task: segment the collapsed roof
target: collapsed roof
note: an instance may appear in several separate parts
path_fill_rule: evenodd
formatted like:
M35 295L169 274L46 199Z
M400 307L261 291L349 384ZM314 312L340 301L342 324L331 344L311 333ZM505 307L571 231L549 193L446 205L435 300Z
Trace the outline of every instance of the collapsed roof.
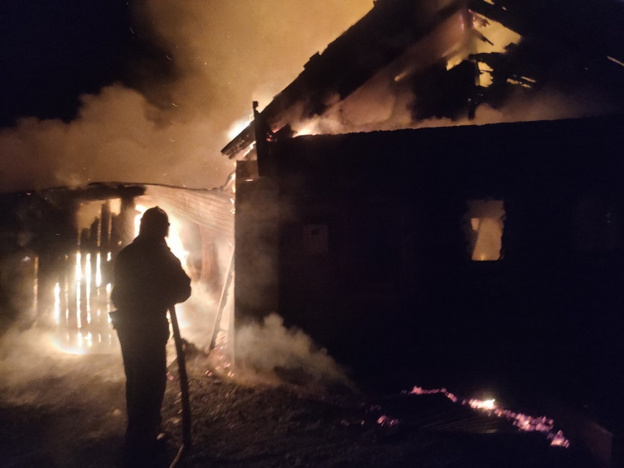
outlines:
M624 90L621 84L624 77L624 3L616 0L482 0L378 0L372 10L319 54L315 54L304 67L303 72L257 115L258 129L252 122L221 151L230 158L254 157L250 150L255 140L275 138L275 133L338 133L499 121L535 120L605 114L624 111ZM548 109L540 112L527 108L526 101L541 100ZM514 101L517 105L516 113L508 110Z

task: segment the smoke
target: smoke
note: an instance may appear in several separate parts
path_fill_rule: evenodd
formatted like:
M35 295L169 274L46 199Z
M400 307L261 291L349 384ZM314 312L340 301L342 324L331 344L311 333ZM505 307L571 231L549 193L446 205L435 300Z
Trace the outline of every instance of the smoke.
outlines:
M578 71L583 70L582 61L570 50L563 49L549 56L549 61L540 64L535 48L536 38L525 38L501 24L478 16L466 16L466 11L460 11L445 21L420 41L408 47L404 54L388 66L380 70L358 89L341 101L332 106L321 116L303 120L298 109L294 109L290 118L291 127L299 134L335 134L411 128L440 127L590 117L622 111L622 100L614 100L607 87L601 89L601 81ZM502 84L499 69L505 66L513 68L515 73ZM476 77L480 90L476 94L471 90ZM469 114L470 103L475 104L474 115ZM478 64L469 65L467 61L476 57ZM495 76L498 82L491 88ZM532 57L527 63L525 55Z
M55 344L57 337L54 333L36 328L25 331L19 331L15 328L7 331L0 341L0 387L4 401L23 405L44 406L62 405L70 399L85 399L85 395L79 395L80 387L67 386L67 380L78 377L93 380L93 391L98 390L97 382L118 382L121 387L124 377L120 353L84 355L69 354L59 350Z
M263 322L243 325L238 330L236 336L236 359L237 369L244 379L259 379L292 382L305 385L309 388L319 388L335 385L353 387L345 370L328 354L326 349L317 347L311 337L298 328L285 328L282 317L273 313L264 318Z
M234 122L249 116L253 99L265 104L297 75L308 58L338 36L373 6L371 0L325 0L314 2L299 0L229 0L177 2L173 0L136 1L136 23L150 30L152 42L167 53L159 58L175 71L164 77L160 74L149 75L149 70L134 70L144 78L134 90L112 82L97 93L82 96L78 117L70 122L24 118L15 127L0 130L0 153L2 160L0 192L23 191L63 185L74 187L96 181L113 181L162 184L202 188L220 187L234 167L219 152L229 139L228 131Z
M13 127L0 130L0 192L26 191L59 186L77 187L91 182L112 181L160 184L205 188L221 186L234 168L219 152L231 137L228 132L236 121L248 118L253 99L265 106L272 97L296 77L308 59L354 23L372 7L372 0L322 0L314 3L301 0L227 0L178 2L174 0L135 1L137 23L151 32L153 45L167 53L160 58L173 73L152 75L137 61L135 73L143 78L133 88L112 82L95 93L82 95L77 117L69 122L58 119L23 118ZM50 347L48 338L35 329L22 333L12 330L2 335L0 363L4 387L15 389L15 393L37 381L62 377L71 368L92 357L65 355ZM190 324L183 331L191 341L205 349L214 327L219 302L208 292L195 285L193 295L181 316ZM112 367L115 376L122 378L120 362L117 354L117 362Z
M204 352L209 352L209 348L215 328L221 326L227 328L230 322L230 318L231 308L225 311L223 319L219 324L216 323L219 306L219 298L213 293L208 290L206 285L197 282L193 282L192 287L192 295L185 303L181 304L176 307L178 313L182 337Z

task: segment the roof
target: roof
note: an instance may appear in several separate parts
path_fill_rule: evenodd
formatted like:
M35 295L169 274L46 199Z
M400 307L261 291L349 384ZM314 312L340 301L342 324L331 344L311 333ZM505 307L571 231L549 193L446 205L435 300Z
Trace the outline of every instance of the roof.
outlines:
M271 132L276 132L296 122L326 114L385 69L392 69L396 83L392 86L407 88L418 97L400 104L409 108L412 123L430 118L472 118L478 105L487 104L494 108L502 106L514 89L520 87L537 89L549 85L565 90L576 87L579 80L591 88L603 90L610 97L602 99L620 110L624 109L624 92L620 84L624 76L624 35L620 34L624 26L624 3L617 0L565 0L378 0L372 10L319 54L313 56L296 79L276 96L257 116ZM457 26L457 20L475 38L498 48L476 53L464 53L458 63L451 66L449 58L455 51L443 50L445 29L450 24ZM221 150L229 158L240 158L255 140L255 131L253 122ZM495 44L497 39L482 34L478 26L497 22L523 37L517 44ZM480 84L478 76L488 72L492 83L487 88Z

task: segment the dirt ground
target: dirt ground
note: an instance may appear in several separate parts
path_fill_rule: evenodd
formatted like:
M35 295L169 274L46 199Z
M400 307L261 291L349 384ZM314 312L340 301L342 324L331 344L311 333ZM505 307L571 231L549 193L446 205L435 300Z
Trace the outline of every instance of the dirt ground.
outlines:
M575 448L552 447L544 435L536 432L520 432L508 421L453 403L442 395L413 395L403 394L368 396L343 388L322 389L303 380L280 385L238 383L211 373L203 359L190 359L188 364L191 396L193 445L178 466L199 467L394 467L591 467L592 463L582 451ZM125 422L124 381L119 355L114 354L75 356L4 354L0 367L0 464L4 467L119 467ZM173 364L163 410L164 427L170 437L159 459L159 466L169 466L181 442L181 420L177 372Z

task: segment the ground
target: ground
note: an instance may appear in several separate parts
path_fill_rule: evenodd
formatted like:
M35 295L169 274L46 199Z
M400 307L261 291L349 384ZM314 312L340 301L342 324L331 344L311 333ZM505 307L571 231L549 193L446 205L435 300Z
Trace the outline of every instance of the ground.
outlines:
M191 396L193 445L178 466L199 467L455 467L585 467L593 466L586 454L576 448L552 447L542 433L518 431L509 421L453 403L443 395L410 395L406 393L373 396L342 388L320 390L318 386L290 382L279 385L264 383L244 383L209 372L205 359L191 358L188 363ZM123 378L120 357L116 354L75 356L31 355L31 351L18 354L5 352L0 368L0 465L7 467L119 467L125 421ZM181 440L181 423L178 376L173 362L163 410L164 427L170 437L162 454L160 466L168 466L175 456Z

